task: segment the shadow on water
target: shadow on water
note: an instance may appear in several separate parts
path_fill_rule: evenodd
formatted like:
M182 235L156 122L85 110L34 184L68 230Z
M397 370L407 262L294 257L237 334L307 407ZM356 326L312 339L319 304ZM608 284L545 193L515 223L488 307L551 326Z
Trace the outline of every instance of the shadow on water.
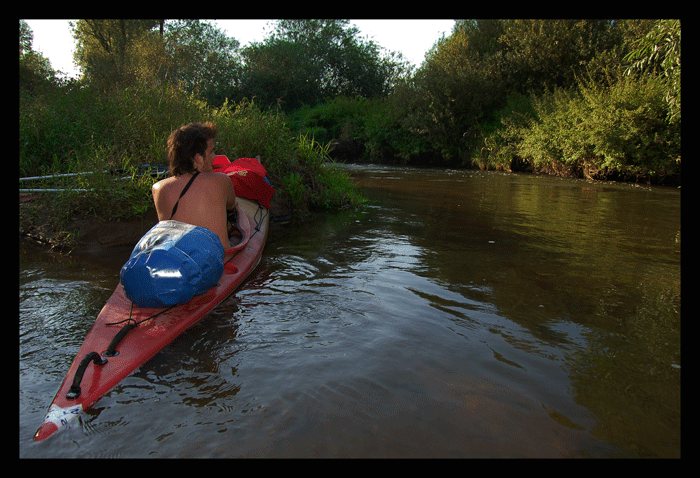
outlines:
M247 284L211 314L101 400L95 410L83 415L82 425L38 446L28 442L90 323L114 286L114 267L79 260L56 266L34 250L20 259L20 456L234 457L601 457L680 456L680 196L678 191L494 173L358 167L349 172L371 201L365 209L317 216L303 225L275 225L262 262ZM42 300L53 290L50 305Z

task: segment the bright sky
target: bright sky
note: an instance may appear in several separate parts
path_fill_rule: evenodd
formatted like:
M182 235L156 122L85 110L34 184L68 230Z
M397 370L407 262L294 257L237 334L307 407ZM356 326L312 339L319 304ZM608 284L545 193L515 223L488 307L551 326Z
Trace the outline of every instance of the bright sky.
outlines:
M425 54L444 33L447 37L451 32L455 20L387 20L351 20L350 22L359 28L361 37L367 36L382 47L392 51L399 51L414 65L419 66L424 59ZM50 60L53 69L66 73L70 76L77 76L77 72L73 64L72 56L75 43L68 25L69 20L26 20L33 32L33 49L41 53ZM263 41L268 32L265 28L270 20L214 20L213 22L230 37L237 39L243 47L253 41Z

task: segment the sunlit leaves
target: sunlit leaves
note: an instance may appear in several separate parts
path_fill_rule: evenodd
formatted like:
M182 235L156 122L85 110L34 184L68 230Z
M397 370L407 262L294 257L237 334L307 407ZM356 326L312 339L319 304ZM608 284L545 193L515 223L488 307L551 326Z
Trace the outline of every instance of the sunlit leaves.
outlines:
M635 49L628 54L625 59L633 62L627 71L630 75L633 71L660 74L667 79L667 89L666 98L670 108L669 121L673 122L680 121L681 111L681 30L680 20L660 20L646 36L635 42Z

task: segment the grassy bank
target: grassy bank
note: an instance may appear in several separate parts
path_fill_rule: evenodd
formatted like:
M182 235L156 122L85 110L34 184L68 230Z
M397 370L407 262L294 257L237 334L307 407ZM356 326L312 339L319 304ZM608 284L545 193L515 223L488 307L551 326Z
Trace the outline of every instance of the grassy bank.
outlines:
M71 189L81 190L38 195L20 206L20 230L28 234L38 234L44 240L53 244L70 244L79 232L71 229L77 218L106 223L137 220L153 210L150 187L158 179L144 172L139 166L145 164L167 163L165 148L166 140L171 131L180 125L195 121L214 121L219 129L215 151L232 159L259 156L267 169L270 182L276 190L274 214L283 214L298 219L316 208L334 209L360 204L362 200L345 173L327 166L328 147L305 135L295 135L288 129L280 116L262 111L249 101L213 108L189 95L167 88L138 88L106 93L76 84L60 86L47 85L39 91L20 91L20 177L91 172L38 181L22 182L19 187Z

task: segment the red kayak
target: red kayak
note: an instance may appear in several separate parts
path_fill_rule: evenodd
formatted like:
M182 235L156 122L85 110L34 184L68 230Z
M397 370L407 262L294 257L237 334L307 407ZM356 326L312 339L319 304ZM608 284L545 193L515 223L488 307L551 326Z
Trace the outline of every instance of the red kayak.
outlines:
M121 284L116 289L99 314L83 343L51 405L43 423L34 435L34 440L43 441L91 406L122 380L151 358L188 328L197 322L234 291L259 263L268 234L269 220L269 211L256 201L238 197L238 225L242 238L236 246L225 250L224 263L224 272L218 284L202 294L196 296L188 303L166 308L138 308L128 299Z

